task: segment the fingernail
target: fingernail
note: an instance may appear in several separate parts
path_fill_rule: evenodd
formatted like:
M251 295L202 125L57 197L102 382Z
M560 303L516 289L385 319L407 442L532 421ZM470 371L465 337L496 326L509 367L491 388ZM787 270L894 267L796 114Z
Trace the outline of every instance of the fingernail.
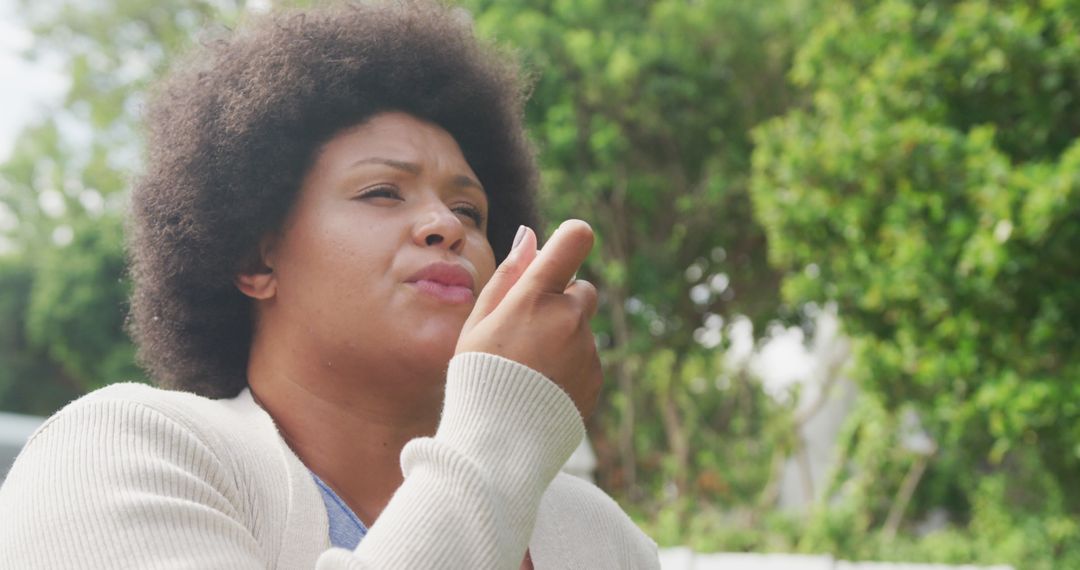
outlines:
M512 245L511 250L512 252L520 244L524 237L526 233L526 225L520 225L515 237Z

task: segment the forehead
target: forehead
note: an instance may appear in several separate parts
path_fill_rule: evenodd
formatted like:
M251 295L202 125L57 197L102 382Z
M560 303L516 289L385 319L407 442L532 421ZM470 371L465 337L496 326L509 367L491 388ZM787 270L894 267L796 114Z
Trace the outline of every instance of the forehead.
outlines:
M340 132L327 142L320 150L318 162L352 161L372 157L379 157L420 164L425 164L472 173L457 142L449 132L437 125L402 112L384 112L373 116L363 123Z

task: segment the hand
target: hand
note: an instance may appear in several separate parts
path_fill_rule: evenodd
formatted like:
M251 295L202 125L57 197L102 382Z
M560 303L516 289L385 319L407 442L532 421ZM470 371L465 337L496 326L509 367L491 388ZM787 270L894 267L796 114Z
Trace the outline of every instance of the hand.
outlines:
M571 397L583 418L588 417L595 407L602 380L602 372L589 322L597 309L597 292L592 284L583 280L570 281L592 248L594 235L589 225L581 220L568 220L558 228L541 251L537 252L536 235L529 229L481 292L459 338L455 353L482 352L498 355L523 364L541 373L559 386Z

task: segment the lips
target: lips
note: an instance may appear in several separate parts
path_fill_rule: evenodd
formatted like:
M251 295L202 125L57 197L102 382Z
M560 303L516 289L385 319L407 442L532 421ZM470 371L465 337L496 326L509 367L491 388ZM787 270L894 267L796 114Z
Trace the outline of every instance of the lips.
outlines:
M474 289L475 283L471 273L460 265L443 262L436 262L425 267L408 278L405 282L414 286L423 293L444 302L455 304L472 302L475 297Z

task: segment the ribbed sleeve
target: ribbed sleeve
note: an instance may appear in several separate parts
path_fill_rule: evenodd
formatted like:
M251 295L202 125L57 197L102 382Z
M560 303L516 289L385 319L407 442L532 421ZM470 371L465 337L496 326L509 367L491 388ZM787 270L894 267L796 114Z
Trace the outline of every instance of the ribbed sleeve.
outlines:
M533 529L538 506L545 489L584 436L583 422L568 394L539 373L516 362L488 354L468 353L456 356L449 365L443 414L435 437L412 440L402 452L402 468L406 480L350 559L340 550L320 557L320 568L412 568L518 569Z

